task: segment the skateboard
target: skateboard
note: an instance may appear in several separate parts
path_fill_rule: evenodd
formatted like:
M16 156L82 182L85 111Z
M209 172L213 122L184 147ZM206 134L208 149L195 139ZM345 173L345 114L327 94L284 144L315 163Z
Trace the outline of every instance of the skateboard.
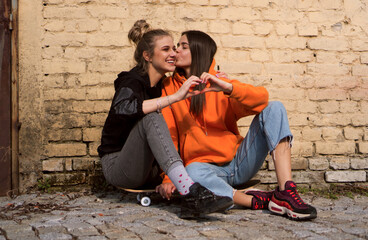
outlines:
M136 189L122 188L120 187L118 188L128 192L135 193L137 194L137 200L142 206L147 207L151 205L151 195L156 193L155 189ZM253 179L241 185L235 186L234 189L244 192L252 188L253 188L259 184L260 184L260 180L253 180ZM176 195L175 193L174 196Z
M156 190L154 189L138 189L120 188L120 187L118 188L128 192L135 193L137 194L137 200L142 206L147 207L151 205L151 198L150 196L155 193L156 193Z

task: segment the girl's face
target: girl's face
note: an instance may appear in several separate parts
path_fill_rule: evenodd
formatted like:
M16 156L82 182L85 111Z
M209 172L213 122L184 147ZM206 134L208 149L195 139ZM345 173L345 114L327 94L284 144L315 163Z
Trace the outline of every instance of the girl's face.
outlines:
M178 43L176 51L177 52L175 66L184 69L187 75L187 77L189 77L191 62L192 61L191 54L189 46L189 43L186 35L182 35Z
M155 44L153 55L153 56L147 59L146 59L152 66L155 70L163 75L168 72L171 72L175 70L175 60L176 56L175 47L173 40L171 36L164 36L156 39Z

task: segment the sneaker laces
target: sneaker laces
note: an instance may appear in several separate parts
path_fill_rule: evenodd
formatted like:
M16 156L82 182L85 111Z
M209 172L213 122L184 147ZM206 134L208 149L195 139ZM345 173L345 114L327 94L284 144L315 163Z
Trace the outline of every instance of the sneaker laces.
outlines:
M292 190L291 189L287 189L287 193L292 196L299 205L305 205L304 201L301 198L296 189Z

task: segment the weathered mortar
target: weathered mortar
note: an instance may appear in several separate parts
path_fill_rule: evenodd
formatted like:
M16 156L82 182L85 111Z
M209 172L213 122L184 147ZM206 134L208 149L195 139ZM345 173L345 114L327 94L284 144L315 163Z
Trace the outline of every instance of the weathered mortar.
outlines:
M290 124L295 138L292 149L294 177L297 182L313 184L320 182L367 182L368 156L368 40L368 3L363 0L298 0L292 1L270 0L249 1L237 0L103 0L44 0L42 5L20 0L20 111L22 126L20 133L21 172L24 177L25 188L35 183L36 178L44 177L52 177L56 184L82 184L88 182L95 168L100 169L97 153L101 131L114 92L113 84L116 74L133 66L133 48L127 40L127 32L137 19L145 18L152 26L172 30L176 42L182 30L198 29L209 33L216 41L219 48L216 59L222 70L242 82L264 86L270 91L270 100L281 100L288 110ZM272 162L269 158L258 175L266 183L275 184L276 180ZM242 134L246 134L251 118L239 120ZM29 21L33 16L37 21Z

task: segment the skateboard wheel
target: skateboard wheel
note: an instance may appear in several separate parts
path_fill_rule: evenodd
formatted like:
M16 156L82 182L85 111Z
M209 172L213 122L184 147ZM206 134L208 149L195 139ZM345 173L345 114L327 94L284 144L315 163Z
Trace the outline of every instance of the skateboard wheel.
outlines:
M139 193L137 196L137 201L140 202L141 202L141 195Z
M148 197L143 197L140 201L142 206L145 206L146 207L150 205L151 203L151 199Z

